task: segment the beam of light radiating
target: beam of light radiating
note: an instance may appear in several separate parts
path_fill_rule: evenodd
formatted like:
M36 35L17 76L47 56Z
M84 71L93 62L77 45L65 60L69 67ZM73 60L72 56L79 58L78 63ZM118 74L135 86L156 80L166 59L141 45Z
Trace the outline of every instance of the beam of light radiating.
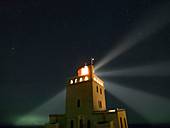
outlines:
M26 115L20 117L15 123L15 125L20 126L37 125L43 125L48 122L49 114L56 114L54 113L64 114L65 112L65 102L66 90L64 90L58 94L50 100L45 103L37 108Z
M149 36L155 32L162 28L169 23L168 16L169 18L169 13L168 15L169 10L169 6L165 5L164 5L160 7L162 8L157 9L153 9L153 11L152 11L146 15L142 18L141 19L140 23L139 23L130 31L129 32L120 42L119 45L115 46L102 60L97 63L95 67L95 71L97 70L117 57L131 48L138 43L142 42L141 41Z
M165 64L158 63L160 64L147 65L138 67L130 68L115 70L108 71L99 73L96 73L97 76L112 76L110 77L115 76L149 76L147 77L152 76L170 76L170 62L168 63L163 63Z
M118 85L115 83L110 83L105 81L105 86L108 92L110 93L121 101L128 105L131 108L144 117L151 123L157 124L160 123L169 123L170 121L170 103L170 99L166 99L161 97L150 94L140 91L133 89L132 89Z

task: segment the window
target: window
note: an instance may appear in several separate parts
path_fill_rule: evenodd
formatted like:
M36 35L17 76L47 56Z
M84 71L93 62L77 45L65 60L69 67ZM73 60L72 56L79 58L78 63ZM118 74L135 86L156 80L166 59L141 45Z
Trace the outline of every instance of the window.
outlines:
M100 101L98 101L98 104L99 108L102 108L102 102Z
M124 120L125 128L127 128L126 121L125 117Z
M75 83L77 83L77 79L75 79Z
M80 119L80 124L79 128L83 128L83 119Z
M79 81L82 82L83 80L81 77Z
M80 107L80 100L78 98L77 103L77 107Z
M122 117L120 117L120 120L121 128L123 128L122 119Z
M88 79L87 75L85 78L85 81L89 80Z
M102 94L102 89L100 87L100 94Z
M96 86L96 90L98 94L98 86Z
M90 120L88 120L87 123L87 128L90 128Z
M73 128L74 128L73 121L72 119L71 121L70 124L71 122L70 127Z
M70 80L70 84L73 84L73 80Z

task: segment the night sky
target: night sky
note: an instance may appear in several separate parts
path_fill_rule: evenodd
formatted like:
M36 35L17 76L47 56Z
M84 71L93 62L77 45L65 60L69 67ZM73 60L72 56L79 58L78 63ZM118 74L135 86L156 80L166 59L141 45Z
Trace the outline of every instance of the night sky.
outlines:
M47 121L49 113L64 113L65 94L66 82L68 78L76 76L78 69L84 66L85 62L89 64L91 56L95 58L94 67L102 63L110 57L109 61L98 68L96 72L105 83L106 89L107 109L125 108L127 112L127 117L130 124L136 123L151 124L166 124L170 123L170 37L170 0L54 0L1 0L0 3L0 124L20 125L39 124L43 124L39 119ZM112 85L119 91L120 96L116 95L116 92L107 91L107 82L110 82L110 90ZM144 113L138 112L139 108L144 111L150 110L149 117ZM139 98L140 104L132 100L134 97ZM104 74L110 70L109 76ZM32 115L30 120L28 115ZM117 50L120 53L113 52ZM146 101L150 97L152 98L146 102ZM129 99L125 99L129 95ZM22 119L25 118L25 123ZM116 72L113 76L114 70Z

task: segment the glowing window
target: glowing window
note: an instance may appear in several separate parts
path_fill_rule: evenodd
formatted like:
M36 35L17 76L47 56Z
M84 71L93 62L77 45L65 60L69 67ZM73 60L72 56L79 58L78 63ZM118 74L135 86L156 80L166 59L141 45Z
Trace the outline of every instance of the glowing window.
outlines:
M70 84L73 84L73 80L72 81L71 79Z
M100 84L103 86L103 83Z
M88 79L87 75L85 78L85 81L89 80Z
M89 74L89 70L87 66L83 66L85 67L81 69L81 75L85 75Z
M77 83L77 79L75 79L75 83Z
M99 82L97 78L97 84Z
M82 82L83 80L81 77L79 81Z
M94 81L96 81L96 78L94 76Z
M115 110L109 110L109 112L115 112Z

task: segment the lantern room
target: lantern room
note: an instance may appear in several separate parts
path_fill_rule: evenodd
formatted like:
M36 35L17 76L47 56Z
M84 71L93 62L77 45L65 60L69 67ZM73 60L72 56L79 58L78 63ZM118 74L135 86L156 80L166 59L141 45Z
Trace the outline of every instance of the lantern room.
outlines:
M84 66L84 67L78 70L78 76L89 75L89 67L88 66Z
M78 70L78 76L91 75L94 73L93 66L94 65L90 64L88 65L86 67L86 65Z
M91 81L92 80L101 86L104 86L104 82L101 80L95 75L94 76L93 64L88 64L90 65L86 65L78 70L78 75L79 76L68 79L67 83L69 84L67 85L71 85L78 84L84 82Z

